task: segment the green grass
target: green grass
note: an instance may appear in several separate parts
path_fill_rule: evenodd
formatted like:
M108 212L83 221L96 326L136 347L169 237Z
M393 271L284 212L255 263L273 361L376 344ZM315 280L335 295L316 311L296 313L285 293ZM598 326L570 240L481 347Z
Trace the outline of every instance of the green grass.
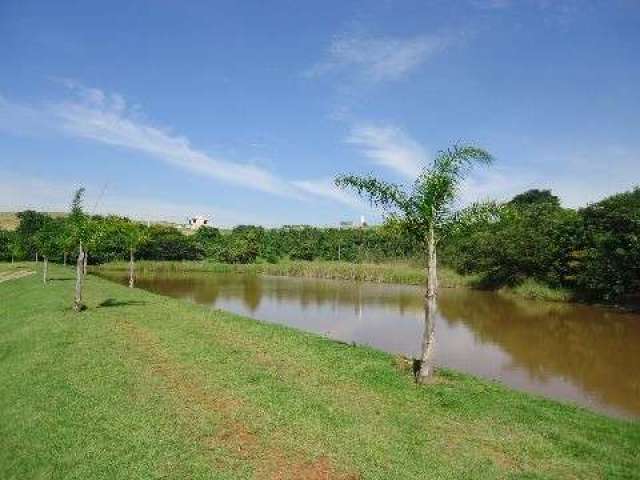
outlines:
M141 261L136 263L137 271L148 273L183 272L198 271L223 273L230 272L240 272L284 276L333 279L417 285L425 285L426 278L425 269L402 263L386 263L382 264L321 261L285 261L273 264L268 263L250 264L224 264L201 261ZM460 275L452 270L445 267L439 270L440 285L445 288L468 286L474 277ZM127 270L129 264L125 262L113 262L97 268L105 270Z
M574 295L570 290L559 288L553 288L531 279L527 279L518 285L513 287L504 288L500 290L500 293L528 299L549 301L562 302L569 302L574 300Z
M310 479L581 478L640 478L640 424L605 417L579 408L509 390L499 385L450 371L441 371L432 385L418 387L394 357L369 348L348 346L278 325L268 324L120 285L89 275L84 293L88 309L77 315L70 308L73 291L72 271L52 265L50 283L44 287L38 274L0 284L0 479L188 478L193 479Z

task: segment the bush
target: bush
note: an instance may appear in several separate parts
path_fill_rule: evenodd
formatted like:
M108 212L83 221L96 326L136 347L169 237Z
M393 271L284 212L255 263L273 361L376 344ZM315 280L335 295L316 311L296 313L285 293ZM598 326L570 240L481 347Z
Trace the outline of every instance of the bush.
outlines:
M485 285L499 287L506 285L514 286L530 278L554 287L569 285L573 278L572 262L581 234L580 218L575 211L561 208L558 203L551 201L545 197L535 196L533 201L519 201L497 206L491 215L486 215L455 232L445 250L446 257L459 272L480 274Z
M640 187L632 191L615 195L603 200L580 211L585 231L583 247L577 260L579 267L576 277L576 285L586 297L592 299L603 299L609 301L619 301L629 297L640 295Z
M203 257L203 253L198 244L197 239L193 236L186 236L179 230L173 227L161 226L153 226L149 228L149 237L148 242L141 247L138 253L139 259L158 260L195 260Z

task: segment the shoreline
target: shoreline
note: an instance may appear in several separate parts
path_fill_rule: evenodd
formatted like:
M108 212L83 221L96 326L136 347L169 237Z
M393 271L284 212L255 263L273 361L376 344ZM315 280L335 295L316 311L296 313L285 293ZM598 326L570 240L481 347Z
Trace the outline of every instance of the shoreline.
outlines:
M426 282L426 275L424 269L406 264L371 264L321 261L293 261L276 263L236 264L215 263L204 261L142 261L136 262L136 271L140 273L202 272L223 273L244 273L338 280L362 281L376 283L424 286ZM567 290L550 288L533 281L528 281L517 287L504 287L497 289L483 288L479 286L477 277L461 275L446 267L439 267L439 287L444 288L469 288L477 290L494 292L500 294L529 300L568 303L578 303ZM123 271L128 269L127 262L113 262L91 267L99 271Z

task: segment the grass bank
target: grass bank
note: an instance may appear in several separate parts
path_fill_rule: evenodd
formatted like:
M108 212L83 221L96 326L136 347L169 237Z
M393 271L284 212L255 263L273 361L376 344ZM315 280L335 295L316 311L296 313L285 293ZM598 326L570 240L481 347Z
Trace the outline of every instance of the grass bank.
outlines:
M441 371L432 386L418 387L392 356L367 348L349 346L281 326L268 324L116 284L93 276L88 277L84 296L89 309L77 315L70 308L73 291L73 271L51 266L51 282L44 288L38 274L0 283L0 440L0 478L91 479L95 478L260 479L583 478L640 478L640 424L605 417L575 407L508 390L502 386L449 371Z
M535 300L540 300L558 302L571 302L575 300L574 294L569 290L561 288L553 288L531 279L529 279L516 286L512 287L506 287L499 290L500 293L517 297Z
M268 263L250 264L222 264L203 261L141 261L136 263L137 270L142 273L187 272L217 272L222 273L231 272L314 278L334 279L415 285L424 285L426 280L424 269L402 263L384 264L319 261L289 261L272 264ZM469 286L474 278L461 276L449 268L440 268L440 283L442 287L447 288ZM97 269L123 271L128 269L128 262L114 262L97 267Z
M416 285L425 285L426 275L424 269L405 263L363 264L343 262L315 261L290 261L273 264L264 263L258 264L222 264L203 261L141 261L136 264L138 271L143 273L192 272L236 272L299 277L333 279ZM501 294L528 299L561 302L569 302L574 300L572 293L565 289L552 288L533 280L528 280L517 286L501 288L497 291ZM439 267L439 285L444 288L483 288L477 276L459 274L447 267ZM105 270L120 271L128 271L128 264L124 262L113 262L96 268Z

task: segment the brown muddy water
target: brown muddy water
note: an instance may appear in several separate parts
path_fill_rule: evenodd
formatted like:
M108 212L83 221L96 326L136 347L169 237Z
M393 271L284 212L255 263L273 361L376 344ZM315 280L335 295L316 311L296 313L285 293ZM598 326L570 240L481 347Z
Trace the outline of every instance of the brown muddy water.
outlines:
M500 294L463 289L442 289L439 299L439 313L436 325L436 361L438 365L498 381L517 389L575 403L607 414L640 419L640 315L623 313L589 306L538 302L508 298ZM325 335L331 338L370 346L389 352L419 357L424 321L422 290L417 287L302 278L188 272L183 274L157 274L139 277L136 286L150 291ZM102 273L105 277L126 283L126 273Z

